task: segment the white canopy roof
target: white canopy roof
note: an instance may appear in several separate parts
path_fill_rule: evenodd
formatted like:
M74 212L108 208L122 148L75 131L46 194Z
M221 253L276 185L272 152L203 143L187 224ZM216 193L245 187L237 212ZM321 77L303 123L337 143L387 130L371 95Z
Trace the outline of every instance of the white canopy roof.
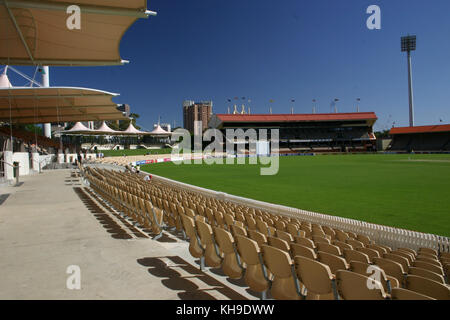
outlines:
M120 131L116 131L112 129L107 125L105 121L103 121L101 125L98 129L94 130L96 132L105 133L109 133L113 134L120 133Z
M135 128L132 122L130 121L128 128L124 131L119 132L123 134L134 135L148 135L149 133L150 132L141 131Z
M4 73L0 75L0 88L11 88L12 86L6 73Z
M150 132L151 135L168 136L172 135L171 134L171 133L165 130L158 124L156 128Z
M147 0L41 0L0 0L0 64L21 65L59 65L63 66L80 65L118 65L126 62L121 59L119 51L121 39L130 26L139 18L146 18L157 13L147 10ZM74 11L67 13L68 7L76 5L80 10L80 28L74 29L70 24L76 16Z
M117 120L128 120L121 111L117 109L117 105L111 99L119 95L117 94L99 90L85 88L67 87L15 87L11 88L0 88L0 121L6 122L30 124L37 123L67 122L88 121Z
M76 123L71 129L62 131L62 133L66 133L83 132L91 132L92 130L88 128L80 122L76 122Z

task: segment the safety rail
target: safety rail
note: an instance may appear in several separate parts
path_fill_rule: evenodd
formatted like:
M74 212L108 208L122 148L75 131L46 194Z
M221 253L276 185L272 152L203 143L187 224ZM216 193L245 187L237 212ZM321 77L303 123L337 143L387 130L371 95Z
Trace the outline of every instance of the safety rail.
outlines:
M450 238L442 236L397 228L375 224L357 220L328 215L300 209L237 196L195 186L152 174L152 179L158 180L170 184L187 191L196 192L205 195L214 197L219 200L229 201L241 205L247 206L277 214L295 218L317 224L360 234L367 236L378 244L389 246L394 249L402 247L417 250L422 247L432 248L441 252L450 252Z

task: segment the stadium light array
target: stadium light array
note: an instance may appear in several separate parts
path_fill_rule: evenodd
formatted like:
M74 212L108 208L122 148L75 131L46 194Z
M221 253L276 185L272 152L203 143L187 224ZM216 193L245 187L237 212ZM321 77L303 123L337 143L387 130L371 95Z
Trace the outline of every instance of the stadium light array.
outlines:
M412 76L411 51L416 51L416 44L417 40L415 35L409 35L407 36L401 37L401 52L407 52L408 74L408 79L409 101L409 118L410 126L413 127L414 125L414 101L413 97Z

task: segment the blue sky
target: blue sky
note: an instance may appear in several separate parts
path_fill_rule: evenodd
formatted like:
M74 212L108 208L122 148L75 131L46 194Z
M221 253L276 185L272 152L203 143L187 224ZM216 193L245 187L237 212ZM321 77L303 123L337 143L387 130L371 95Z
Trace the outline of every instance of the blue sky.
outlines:
M130 61L129 65L113 67L51 67L51 85L91 87L122 94L114 102L131 104L132 111L141 114L138 124L149 130L161 115L161 121L182 126L182 101L186 99L199 100L213 100L215 113L227 113L227 98L250 97L252 113L268 113L271 98L273 113L289 113L293 97L296 113L311 113L313 99L318 99L318 112L330 112L330 101L339 97L338 112L355 112L356 98L361 98L360 111L374 111L379 117L375 130L390 128L395 120L395 126L408 126L407 66L405 54L400 52L400 37L409 33L417 35L417 51L413 53L413 72L416 125L437 124L442 119L444 123L450 123L450 18L450 0L392 0L386 1L340 0L148 0L148 8L158 12L158 16L139 20L126 33L121 44L121 57ZM367 7L373 3L381 7L381 30L367 30ZM24 85L24 81L10 74L12 85ZM32 75L31 68L19 68Z

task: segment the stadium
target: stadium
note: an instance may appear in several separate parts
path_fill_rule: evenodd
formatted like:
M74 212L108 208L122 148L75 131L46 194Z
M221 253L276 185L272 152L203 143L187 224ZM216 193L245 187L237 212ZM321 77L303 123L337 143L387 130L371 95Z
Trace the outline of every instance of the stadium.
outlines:
M165 109L140 108L141 116L130 116L135 104L118 103L120 96L114 91L123 87L125 100L137 95L150 99L147 86L161 89L150 75L145 86L139 87L137 79L122 74L107 82L113 73L104 75L105 82L85 78L76 86L50 86L50 74L59 80L70 70L88 74L84 67L103 66L102 70L128 67L119 50L139 57L137 69L148 67L142 56L140 34L155 23L162 35L167 26L158 25L156 12L148 10L146 0L120 2L107 0L73 1L81 14L82 27L75 32L67 26L67 3L57 0L39 1L0 1L0 25L5 25L7 36L0 36L0 63L4 65L0 79L0 142L2 146L0 168L0 240L1 258L0 300L152 300L158 302L176 300L229 300L238 304L255 299L261 306L270 306L276 300L450 300L450 197L450 124L415 125L411 72L409 68L409 126L384 126L386 108L375 107L368 111L338 112L334 98L334 113L307 112L274 113L271 98L269 113L252 101L252 110L229 113L231 103L215 106L217 113L212 112L212 101L197 103L187 100L175 110L184 117L184 128L162 129L158 113ZM415 37L407 36L401 39L411 68L410 52L415 50ZM145 113L159 118L152 131L146 129ZM168 312L178 314L178 303L168 303ZM109 87L111 91L88 87L91 82ZM184 98L169 87L170 94L181 102ZM27 80L26 86L13 86L17 79ZM91 77L100 72L98 68L92 68ZM302 302L295 302L289 307L298 308ZM165 69L158 76L164 81ZM263 174L269 167L277 169Z

